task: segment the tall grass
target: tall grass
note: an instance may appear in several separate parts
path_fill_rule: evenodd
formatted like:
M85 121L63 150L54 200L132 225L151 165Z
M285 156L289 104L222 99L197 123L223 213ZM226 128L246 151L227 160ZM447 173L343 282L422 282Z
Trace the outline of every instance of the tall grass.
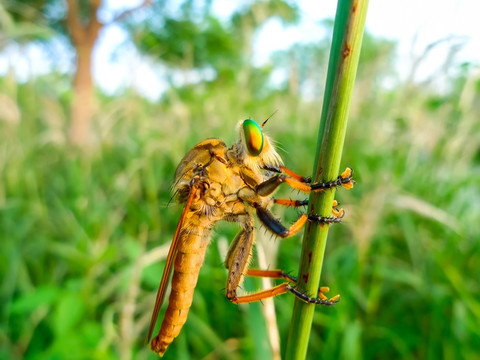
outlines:
M287 165L303 174L311 173L318 105L282 91L263 98L261 94L239 98L236 86L172 89L164 101L154 105L129 92L114 98L102 97L97 115L96 146L85 154L69 147L65 141L66 117L70 96L63 79L53 74L19 85L9 77L0 78L0 90L21 116L0 119L0 255L1 282L0 358L15 359L77 358L82 359L145 359L154 357L143 342L165 255L181 210L176 204L167 207L174 168L185 152L199 141L215 135L230 143L235 139L235 121L249 116L261 120L278 108L279 112L266 129L285 151L281 153ZM359 75L343 157L345 164L351 164L359 181L354 192L338 192L338 198L349 215L341 226L332 227L324 261L324 283L330 285L332 293L342 293L342 301L332 309L315 311L308 358L336 359L340 358L475 359L480 350L480 229L477 225L480 212L480 172L479 77L469 68L458 68L447 91L441 94L431 86L399 82L392 91L380 88L376 76ZM201 273L188 323L167 353L165 358L192 359L202 358L241 359L266 355L272 346L264 344L270 325L259 315L264 305L234 306L223 297L226 272L222 264L225 240L230 241L238 229L234 224L218 227ZM266 260L269 265L295 272L300 256L299 239L280 240L267 238L264 242L275 249ZM274 299L282 354L294 300L287 295ZM288 222L296 217L295 212L273 209ZM375 74L375 62L362 64L364 74ZM247 283L245 287L253 290L261 284ZM298 197L283 188L285 196Z
M347 0L338 2L329 61L328 69L317 143L317 147L312 178L315 183L336 178L339 173L351 102L360 55L368 4L368 0L354 2ZM298 281L297 287L308 294L318 294L319 285L327 241L329 226L315 223L307 223L303 239L301 260L299 268ZM288 338L286 354L286 359L305 359L307 353L308 343L315 306L296 299ZM308 212L324 216L331 216L333 202L336 189L311 193Z

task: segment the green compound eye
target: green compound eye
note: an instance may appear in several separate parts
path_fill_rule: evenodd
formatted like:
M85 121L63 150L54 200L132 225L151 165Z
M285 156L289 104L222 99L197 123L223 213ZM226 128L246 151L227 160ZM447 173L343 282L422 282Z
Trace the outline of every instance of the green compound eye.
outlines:
M248 119L243 122L243 128L245 136L245 139L248 151L252 156L258 156L261 152L263 148L264 142L263 133L261 128L254 120Z

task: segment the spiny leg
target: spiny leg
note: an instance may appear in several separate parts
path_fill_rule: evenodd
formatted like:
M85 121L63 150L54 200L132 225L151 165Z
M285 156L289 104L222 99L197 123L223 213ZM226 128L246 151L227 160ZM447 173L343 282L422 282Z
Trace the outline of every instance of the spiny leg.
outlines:
M228 270L228 276L226 290L226 297L231 300L231 299L236 297L236 290L240 283L242 282L245 270L248 266L251 257L253 245L255 240L254 225L253 219L249 214L245 214L242 220L243 229L236 235L229 248L225 261L225 265Z
M283 271L278 269L274 270L247 269L245 276L261 277L277 279L283 279L295 285L297 284L297 278ZM321 286L318 292L318 297L323 300L328 300L327 295L323 294L330 291L329 287ZM336 295L329 300L335 302L339 301L341 295Z
M299 207L308 205L309 200L299 200L285 199L281 199L273 198L274 203L277 204L284 206L291 207ZM343 218L344 214L344 210L336 208L339 204L336 200L334 200L332 206L332 213L335 217L339 218Z
M309 177L304 177L296 173L292 170L284 166L279 166L280 170L282 171L289 176L301 182L305 183L309 183L311 182L311 178Z
M311 297L303 293L289 283L286 282L271 288L250 294L231 298L228 299L236 304L248 303L262 300L284 294L290 292L302 300L308 303L319 305L333 305L339 301L339 296L335 297L331 299L327 299Z
M230 247L225 261L225 265L228 270L228 273L226 289L226 298L237 304L237 289L243 280L244 274L251 256L254 240L253 218L249 216L243 225L244 227L236 236Z
M296 278L285 275L289 282L284 283L269 289L247 295L237 296L237 290L242 280L244 275L257 275L266 274L274 277L278 276L278 272L264 272L260 270L248 270L247 267L251 254L254 241L253 220L251 217L247 217L243 228L235 238L229 250L225 264L229 271L228 275L226 291L226 297L235 304L257 301L290 292L304 301L314 304L328 305L332 305L340 299L336 297L327 300L325 296L317 298L311 297L292 286L290 282L296 283Z
M326 182L321 182L315 183L310 185L312 191L322 191L336 187L342 186L347 189L351 189L356 182L352 179L353 174L353 170L347 167L345 171L341 174L334 180Z
M279 167L275 166L264 165L263 169L273 172L280 173L284 173L293 178L301 182L308 183L312 182L310 177L304 177L296 173L292 170L282 165L278 166Z
M264 169L270 171L280 173L272 177L260 184L256 186L256 191L259 195L264 196L270 195L277 189L280 184L285 183L289 184L291 187L306 193L309 193L311 190L308 184L311 182L311 178L306 178L296 173L292 170L283 166L276 167L274 166L264 166Z
M320 182L312 184L309 184L310 180L295 173L291 170L282 166L277 169L278 172L283 171L283 173L276 175L261 183L255 189L256 193L262 196L267 196L273 193L281 183L287 183L290 187L308 194L312 191L322 191L336 187L342 186L347 189L351 189L355 182L352 178L353 172L350 168L348 168L334 180L326 182ZM266 169L273 170L269 168Z
M295 284L297 283L297 279L293 276L279 269L271 270L250 269L246 269L245 276L260 277L276 279L282 279L286 280L291 283Z
M309 200L300 200L284 199L280 199L274 198L273 200L275 204L278 204L283 206L294 207L299 207L303 206L308 205Z
M311 297L297 289L292 283L296 285L296 279L280 271L247 270L254 242L253 219L248 215L243 215L245 216L242 220L243 228L233 241L228 252L225 264L228 270L228 276L226 290L226 297L235 304L257 301L290 292L302 300L311 304L332 305L339 301L339 296L328 299L323 293L317 297ZM322 217L304 214L288 229L283 226L268 210L256 205L257 214L262 222L273 232L281 237L288 237L296 234L308 220L313 221L319 221L323 223L339 222L340 219L333 217ZM287 278L287 282L268 289L247 295L237 296L237 290L243 279L244 275L256 276L279 277Z
M226 297L235 304L248 303L274 297L285 293L290 292L302 300L309 303L321 305L333 305L341 299L339 295L329 299L322 293L330 290L325 287L319 289L319 298L311 297L297 289L292 283L296 284L295 278L279 270L268 271L248 269L241 273L239 271L242 266L246 267L245 258L241 251L233 249L231 258L226 261L226 264L230 264L227 283ZM276 278L284 278L289 281L268 289L245 295L237 296L237 289L241 282L243 275L254 276L260 276ZM237 245L238 248L248 249L249 252L253 243L251 233L242 230L238 238Z
M273 215L268 209L262 207L257 205L255 207L257 215L259 219L265 227L279 237L286 238L294 235L300 231L307 221L311 221L323 224L339 223L344 215L344 210L337 210L336 213L340 216L335 216L324 217L316 215L310 214L302 214L288 229L277 219Z
M273 193L278 187L281 183L286 183L293 188L301 191L308 194L311 190L309 185L296 179L289 177L284 174L280 174L274 176L263 182L258 185L255 190L258 195L263 196L267 196Z
M347 189L352 189L355 182L352 178L353 174L353 170L349 168L345 168L347 169L334 180L325 182L320 182L312 184L307 184L301 181L296 178L285 178L285 182L293 188L303 192L308 193L311 191L323 191L337 187L342 186Z
M251 276L255 276L275 278L282 278L290 282L279 285L273 288L261 292L248 295L241 298L241 301L246 302L256 301L260 299L279 295L289 291L304 301L317 304L331 305L339 300L340 296L338 295L329 300L323 293L329 290L327 287L321 287L318 294L318 298L312 298L297 289L289 283L297 284L297 279L280 270L267 270L247 269L244 275ZM295 235L304 225L308 221L314 221L322 224L339 223L344 215L344 211L334 208L338 203L334 201L332 212L334 213L334 216L326 217L315 215L302 214L295 223L291 225L288 229L277 219L273 215L270 211L260 206L256 206L257 215L261 222L271 231L278 236L285 238Z

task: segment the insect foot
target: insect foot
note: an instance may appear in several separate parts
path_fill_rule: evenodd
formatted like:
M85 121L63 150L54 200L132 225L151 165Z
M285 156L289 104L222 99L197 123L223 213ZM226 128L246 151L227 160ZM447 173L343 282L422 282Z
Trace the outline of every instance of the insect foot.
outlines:
M308 296L308 295L302 292L295 287L288 285L287 289L297 297L305 302L318 305L332 306L333 305L340 301L340 295L337 295L329 299L320 291L323 289L326 287L322 287L319 292L319 297L317 298Z
M336 206L340 205L339 204L336 200L334 200L332 206L332 213L335 217L339 218L343 218L345 213L345 212L342 208L338 209Z
M317 215L313 214L309 214L308 216L308 220L314 222L322 224L340 223L345 213L343 209L341 209L341 210L337 212L338 216L332 216L324 217Z
M352 189L355 182L352 178L353 174L353 170L347 167L345 171L341 174L334 180L326 182L322 182L311 184L310 187L312 191L322 191L336 187L342 186L347 189Z

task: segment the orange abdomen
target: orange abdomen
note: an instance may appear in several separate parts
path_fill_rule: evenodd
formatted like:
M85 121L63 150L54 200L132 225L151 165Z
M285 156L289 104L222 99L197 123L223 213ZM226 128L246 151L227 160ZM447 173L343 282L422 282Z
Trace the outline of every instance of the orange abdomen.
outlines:
M192 303L194 290L197 282L200 269L203 263L207 246L209 242L211 225L205 228L197 227L192 227L193 224L187 221L181 235L178 247L178 251L175 257L174 270L171 284L171 291L168 304L159 334L152 341L151 348L161 356L164 354L168 346L179 333L186 321L188 313Z

